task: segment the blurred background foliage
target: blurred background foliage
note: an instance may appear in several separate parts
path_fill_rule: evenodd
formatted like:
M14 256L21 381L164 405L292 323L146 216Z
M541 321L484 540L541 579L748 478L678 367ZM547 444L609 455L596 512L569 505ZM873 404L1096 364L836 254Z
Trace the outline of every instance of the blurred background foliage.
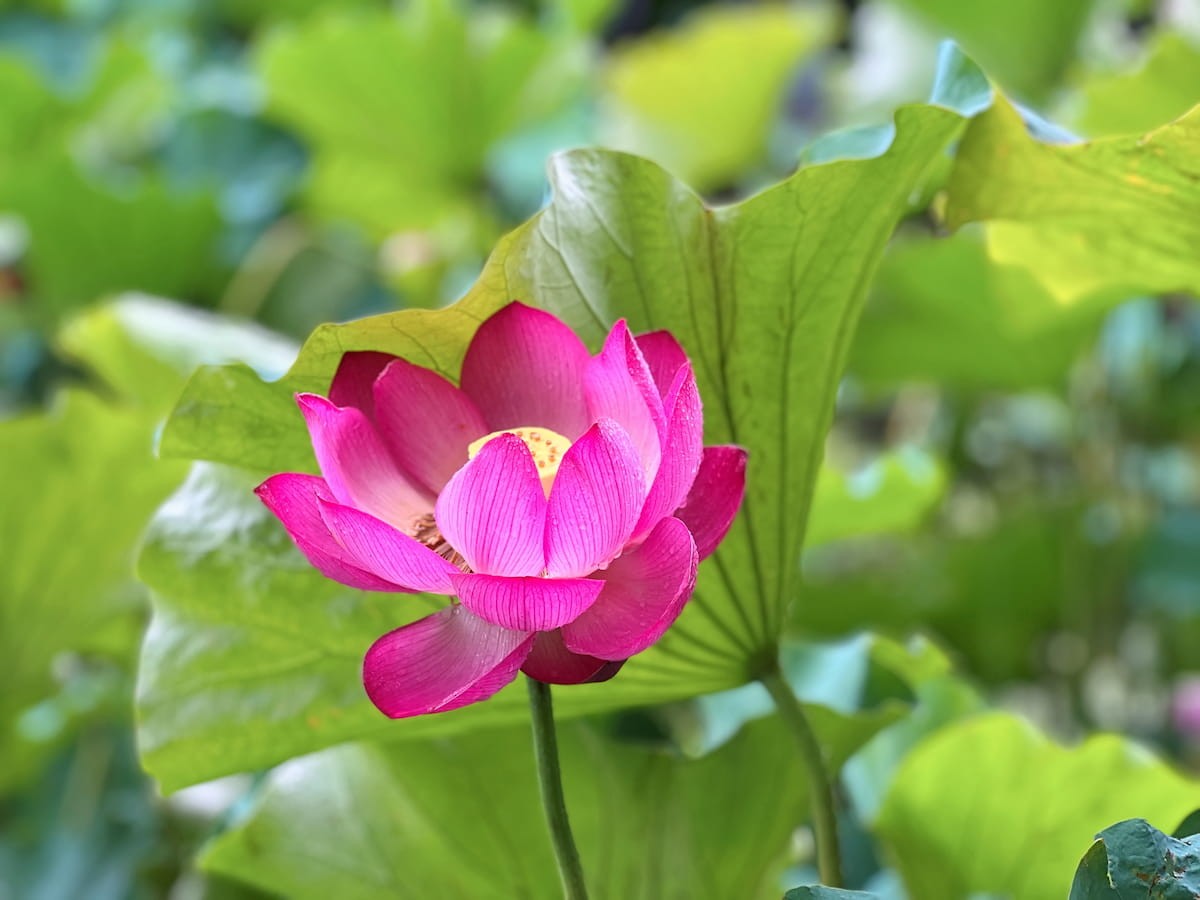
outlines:
M714 4L684 0L417 0L397 6L373 0L45 0L0 4L0 656L7 664L0 704L0 898L253 898L260 890L331 897L434 890L437 864L399 876L339 830L335 849L363 878L349 886L283 864L331 837L317 808L353 805L384 834L407 834L406 854L428 854L420 830L472 828L472 806L434 823L429 811L462 795L438 792L435 760L456 753L469 768L494 740L354 747L161 797L136 762L130 697L147 602L132 565L147 518L187 474L183 462L154 459L159 426L197 364L239 361L274 379L317 323L453 301L470 285L497 239L544 204L549 153L593 144L649 156L718 205L746 197L810 160L869 153L893 107L925 97L941 39L953 38L1014 101L1046 145L1027 144L1019 115L1000 104L975 122L946 197L949 164L917 193L876 277L841 387L789 627L801 644L792 681L806 701L824 710L851 815L845 829L853 884L925 898L989 889L1018 863L1004 838L1036 813L961 836L989 844L990 869L903 824L952 802L936 790L954 742L983 742L1019 767L1062 751L1067 782L1124 778L1096 745L1050 751L1003 713L955 724L987 703L1023 714L1060 739L1111 729L1150 743L1185 771L1200 763L1200 288L1196 216L1096 187L1064 147L1077 139L1137 136L1185 113L1200 100L1200 5L1193 0L1012 0L1003 4L929 0ZM716 882L665 884L690 896L731 896L742 885L777 887L781 865L812 863L801 839L784 848L797 820L736 820L745 840L687 830L679 821L729 815L730 798L806 790L753 778L779 743L765 720L729 739L763 699L743 692L609 719L568 736L568 773L609 759L607 788L580 800L583 830L602 827L590 811L662 762L645 744L703 757L703 771L669 770L663 819L632 824L623 842L664 829L678 870L720 851ZM1171 240L1097 235L1084 251L1062 222L1121 220ZM1177 776L1161 766L1137 776L1135 792L1178 796ZM460 896L476 896L493 868L489 849L461 871ZM913 875L922 863L955 875L942 895ZM397 821L384 800L431 792ZM737 774L729 799L713 801L700 787ZM612 896L645 879L633 870L613 873ZM277 855L262 856L262 835L283 831Z

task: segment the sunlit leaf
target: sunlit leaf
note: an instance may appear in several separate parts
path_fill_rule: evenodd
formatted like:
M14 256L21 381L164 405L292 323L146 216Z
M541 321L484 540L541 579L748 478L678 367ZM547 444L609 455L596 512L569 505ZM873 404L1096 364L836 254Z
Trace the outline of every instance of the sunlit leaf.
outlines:
M961 43L966 51L997 79L1001 86L1026 100L1041 99L1057 84L1076 54L1082 33L1094 0L1057 0L1053 3L1044 3L1039 0L1009 0L1003 3L963 3L956 0L899 0L919 16L940 36L948 36Z
M552 900L562 895L538 800L528 727L517 727L440 741L386 745L353 744L287 763L272 773L250 820L218 838L203 859L204 867L295 898L441 897ZM581 725L562 729L560 745L571 820L593 897L599 900L657 900L668 897L778 898L777 882L793 827L805 816L806 790L788 738L775 720L751 724L744 733L711 756L692 761L605 740Z
M377 237L410 228L471 228L479 213L488 151L495 142L557 110L576 91L585 58L575 42L554 39L528 23L491 8L468 14L446 0L417 0L397 14L387 10L323 16L277 31L259 50L259 65L266 83L272 115L300 132L314 152L311 200L319 214L356 221Z
M1118 736L1095 736L1076 748L1065 748L1048 740L1023 720L992 713L949 727L916 747L897 773L877 823L878 832L892 854L910 895L925 900L956 900L974 893L991 893L1029 900L1061 900L1070 889L1070 861L1081 857L1098 831L1114 821L1134 816L1169 822L1179 821L1200 803L1200 783L1183 778L1143 749Z
M981 233L966 229L946 239L907 240L892 246L881 267L874 294L867 306L852 349L849 370L869 387L884 388L909 380L937 381L954 390L1017 390L1060 384L1073 361L1097 332L1102 317L1123 294L1096 291L1067 305L1040 284L1036 276L1018 262L1002 263L991 258Z
M1098 137L1116 134L1143 133L1181 116L1200 100L1200 47L1179 33L1163 32L1152 38L1146 58L1136 71L1118 74L1094 76L1082 85L1083 109L1078 121L1079 128L1087 135Z
M972 122L963 139L949 186L947 217L953 227L969 221L986 220L989 252L995 262L1028 267L1062 304L1072 304L1100 289L1127 293L1200 292L1200 261L1194 251L1200 244L1200 172L1194 149L1200 137L1200 108L1144 136L1107 138L1084 144L1058 145L1040 143L1028 134L1019 113L1002 99Z
M831 33L832 18L809 9L779 6L711 6L697 12L681 26L628 41L615 49L604 71L605 113L602 136L605 145L647 156L700 190L722 187L765 158L770 131L780 111L787 85L809 53L824 45Z

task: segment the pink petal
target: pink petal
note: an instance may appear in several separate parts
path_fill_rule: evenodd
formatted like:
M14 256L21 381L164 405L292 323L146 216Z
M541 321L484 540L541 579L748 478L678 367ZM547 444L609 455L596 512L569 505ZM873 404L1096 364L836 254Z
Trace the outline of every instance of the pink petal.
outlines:
M652 529L664 517L672 515L686 499L697 475L703 452L703 420L701 403L692 367L687 363L678 370L664 402L669 412L662 459L633 534L633 539L638 540Z
M612 418L630 435L641 459L648 481L654 477L662 453L660 441L664 425L662 402L649 369L623 319L613 325L600 354L589 362L584 382L589 414L593 421L603 418Z
M704 448L699 470L686 500L675 514L692 532L701 559L706 558L715 550L730 528L742 503L745 489L746 450L735 446L710 446Z
M363 668L363 682L370 699L387 717L398 718L451 710L488 698L513 680L533 645L534 635L500 628L487 623L459 605L454 605L380 637L367 651Z
M617 555L630 537L646 495L643 473L634 447L628 435L613 421L605 419L596 423L564 454L550 493L546 526L546 569L551 576L572 577L585 575L606 564Z
M335 539L320 514L318 503L323 499L330 499L332 495L324 480L317 476L304 474L283 473L271 476L254 491L282 523L299 549L318 570L327 577L354 588L375 591L399 591L403 589L362 568Z
M661 330L636 336L635 340L647 364L660 395L666 397L678 371L682 366L689 363L688 357L682 347L669 331Z
M343 355L329 389L329 398L336 406L343 407L351 406L359 409L369 418L374 419L375 405L373 387L374 382L386 366L398 358L388 354L371 351L353 351Z
M482 412L491 431L533 426L549 428L572 440L579 436L590 422L583 394L583 374L590 356L583 343L565 324L549 313L515 302L500 310L481 325L470 343L463 363L461 386Z
M327 501L318 501L321 515L329 529L358 565L409 591L448 594L454 593L450 577L461 572L458 568L413 538L361 510Z
M443 490L437 502L435 516L441 533L474 571L503 576L540 575L545 565L543 541L547 502L532 455L522 440L511 434L502 434L485 444L476 456L454 475Z
M338 502L359 508L404 530L410 528L414 520L429 512L433 505L432 496L410 483L400 470L366 415L357 407L338 407L325 398L311 394L299 394L296 398L308 426L317 460L327 483Z
M691 534L683 523L673 517L662 520L639 547L615 560L605 572L596 574L605 581L604 591L594 605L577 619L563 627L564 644L571 651L611 660L622 660L642 651L657 641L678 616L694 589L698 558Z
M557 628L575 619L595 602L605 584L601 580L577 578L508 577L459 573L452 578L455 590L463 605L485 620L497 626L524 631L543 631Z
M602 682L613 678L624 664L624 661L609 661L590 656L572 653L564 645L561 632L556 630L537 634L531 651L522 667L523 672L536 680L551 684L572 684Z
M467 462L469 444L489 432L481 414L466 394L436 373L401 359L394 359L375 382L375 410L379 431L401 468L423 486L435 494L440 491L453 474Z

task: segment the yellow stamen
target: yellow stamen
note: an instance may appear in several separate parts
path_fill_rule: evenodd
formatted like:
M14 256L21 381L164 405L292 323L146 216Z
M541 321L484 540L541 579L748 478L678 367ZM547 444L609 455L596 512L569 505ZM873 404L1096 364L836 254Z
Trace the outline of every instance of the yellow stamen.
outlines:
M529 449L536 465L544 492L548 496L562 459L571 445L570 441L561 435L547 428L529 426L490 433L471 443L468 448L468 458L474 458L484 445L503 434L511 434L521 439Z

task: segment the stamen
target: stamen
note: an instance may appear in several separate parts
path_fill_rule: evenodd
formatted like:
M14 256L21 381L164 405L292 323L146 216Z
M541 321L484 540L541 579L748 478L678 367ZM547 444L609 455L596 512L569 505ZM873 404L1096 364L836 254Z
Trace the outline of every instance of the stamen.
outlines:
M438 528L433 514L429 513L419 517L414 526L414 538L445 559L465 572L471 572L465 560L446 540Z

